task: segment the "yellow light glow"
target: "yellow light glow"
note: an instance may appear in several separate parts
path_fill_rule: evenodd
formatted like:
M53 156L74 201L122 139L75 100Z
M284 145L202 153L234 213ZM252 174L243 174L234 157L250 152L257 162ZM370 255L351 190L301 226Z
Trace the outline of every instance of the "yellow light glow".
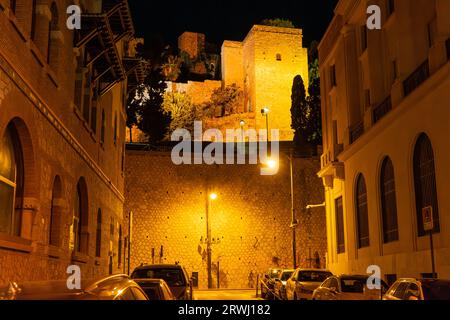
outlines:
M278 164L277 161L273 160L274 159L269 159L266 164L270 169L274 169L276 168Z
M216 200L217 198L218 197L216 193L211 193L209 196L211 200Z

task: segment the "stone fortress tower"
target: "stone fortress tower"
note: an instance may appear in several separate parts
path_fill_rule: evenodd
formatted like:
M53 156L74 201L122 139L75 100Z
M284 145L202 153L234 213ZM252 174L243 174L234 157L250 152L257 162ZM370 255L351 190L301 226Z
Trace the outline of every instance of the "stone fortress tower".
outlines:
M279 129L279 141L292 141L294 135L291 125L291 95L294 76L301 75L304 81L306 90L308 85L308 54L307 49L303 47L303 34L302 29L254 25L246 37L242 42L227 40L223 42L220 55L208 54L208 44L204 34L192 32L184 32L178 39L179 50L190 56L193 62L191 73L197 77L211 75L211 69L215 75L211 80L189 81L185 83L174 83L168 82L168 90L188 94L191 98L193 103L200 104L209 101L214 90L235 84L243 91L244 98L242 105L235 113L221 117L203 119L203 129L218 128L225 134L227 129L239 129L241 120L245 121L245 129L266 130L266 120L260 111L265 107L269 108L269 129Z
M270 108L269 119L269 129L280 129L280 141L293 140L293 131L291 127L291 93L293 80L296 75L301 75L306 87L308 83L308 56L307 49L303 48L302 37L302 29L274 27L269 26L255 25L250 31L243 42L225 41L222 46L222 80L224 87L236 83L244 92L244 103L242 111L247 118L246 122L250 128L259 129L266 129L265 118L261 114L261 109L265 107Z

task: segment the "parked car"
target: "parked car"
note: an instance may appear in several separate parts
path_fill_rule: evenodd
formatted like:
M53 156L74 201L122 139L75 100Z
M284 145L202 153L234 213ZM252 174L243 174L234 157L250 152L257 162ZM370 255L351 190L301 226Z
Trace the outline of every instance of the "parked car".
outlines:
M342 275L340 276L332 276L326 279L314 292L312 298L314 300L381 300L388 287L384 281L380 279L381 287L380 289L370 289L366 286L370 275Z
M142 289L150 300L176 300L171 291L169 287L165 281L161 279L135 279L135 281Z
M274 295L276 299L282 300L286 300L286 285L287 281L292 275L295 271L295 270L286 269L281 272L280 277L275 279L274 291Z
M0 300L148 300L147 296L137 283L132 280L126 275L114 275L92 282L82 280L80 289L72 290L68 288L66 280L25 282L21 284L15 283L11 283L4 287L0 292Z
M314 290L324 281L333 274L328 270L314 269L297 269L293 274L288 280L286 284L286 296L288 300L311 300Z
M275 279L277 279L281 276L282 269L276 268L272 268L268 270L268 271L263 277L261 281L260 287L261 289L261 297L265 299L266 298L270 298L273 296L273 292L275 283Z
M399 279L390 287L383 298L383 300L450 300L450 280L432 279L423 279L419 280L415 279Z
M172 265L166 264L160 265L142 265L136 268L133 272L131 276L132 279L162 279L166 282L170 289L176 300L193 300L193 287L192 282L187 272L183 266L176 264Z

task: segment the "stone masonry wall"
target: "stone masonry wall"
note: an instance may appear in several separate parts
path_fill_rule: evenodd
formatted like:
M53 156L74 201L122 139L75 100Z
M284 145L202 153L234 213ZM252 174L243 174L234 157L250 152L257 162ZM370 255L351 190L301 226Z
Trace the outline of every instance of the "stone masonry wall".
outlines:
M173 263L177 261L186 267L189 273L199 272L199 287L206 288L207 282L206 246L205 246L207 193L213 191L219 196L211 205L210 216L213 244L212 253L214 284L217 278L217 262L220 262L220 287L225 288L255 288L256 274L263 274L270 266L292 267L292 241L290 192L289 160L282 155L279 174L272 176L261 176L259 165L187 165L177 166L172 163L170 153L143 151L127 151L126 162L126 195L125 212L133 212L133 239L131 247L131 269L143 263ZM294 158L295 209L299 224L297 231L297 252L299 264L304 267L315 267L314 256L317 251L321 267L325 267L326 243L326 231L325 214L323 208L304 210L307 204L323 203L323 185L316 175L320 165L318 160ZM161 247L164 255L160 258Z

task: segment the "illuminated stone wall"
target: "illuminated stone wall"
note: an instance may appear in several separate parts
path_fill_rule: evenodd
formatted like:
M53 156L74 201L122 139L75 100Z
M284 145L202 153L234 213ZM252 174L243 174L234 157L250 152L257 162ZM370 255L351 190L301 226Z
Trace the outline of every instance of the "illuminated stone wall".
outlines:
M307 49L302 47L302 30L296 29L261 26L254 26L244 42L244 48L248 44L249 48L244 50L244 67L250 64L254 64L247 69L243 75L249 78L248 91L248 96L252 104L251 108L256 114L257 128L266 128L265 118L260 114L260 110L265 107L270 108L269 123L270 129L280 129L280 140L293 140L293 132L291 125L291 97L293 80L296 75L301 75L307 88L308 80L308 66Z
M256 275L265 272L271 266L292 267L292 242L290 225L291 217L289 163L286 157L281 158L280 172L273 176L260 176L260 166L252 165L221 165L217 166L197 165L174 166L169 153L137 151L127 151L126 164L126 197L125 212L133 211L133 239L131 253L131 263L132 269L142 263L172 263L178 261L187 268L188 272L199 272L199 286L204 289L207 285L206 245L202 241L206 236L206 196L208 188L218 194L217 200L213 201L210 215L212 234L212 238L220 243L213 245L214 284L217 278L216 265L220 260L220 282L222 288L249 288L255 285ZM301 210L308 204L323 203L323 186L315 174L320 166L318 159L294 159L295 209L300 226L297 230L297 247L300 264L305 267L314 266L314 261L308 259L318 253L323 268L325 264L326 237L325 230L325 214L323 208L308 210ZM163 258L159 257L161 246L163 246ZM156 256L152 259L152 247Z

